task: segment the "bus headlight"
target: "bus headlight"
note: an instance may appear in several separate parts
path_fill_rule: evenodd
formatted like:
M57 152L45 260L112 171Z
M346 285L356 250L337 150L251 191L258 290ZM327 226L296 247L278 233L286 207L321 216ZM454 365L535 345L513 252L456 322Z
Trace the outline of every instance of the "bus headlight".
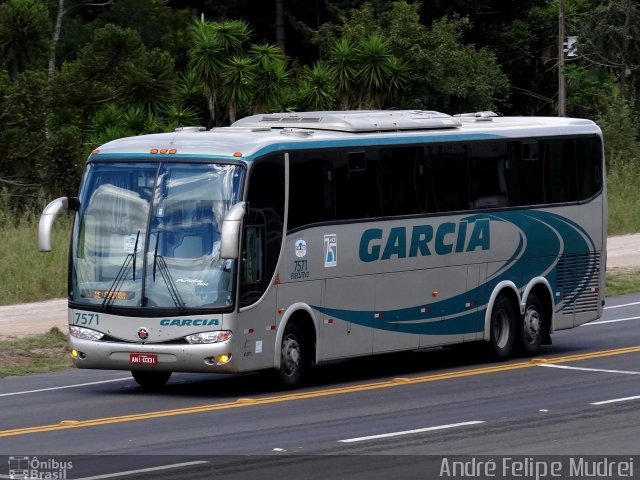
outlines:
M232 331L213 331L209 332L204 332L196 334L189 335L184 338L191 344L202 344L217 343L226 341L230 339L232 335Z
M104 335L103 333L90 329L82 327L70 325L69 330L70 335L80 339L89 340L94 340L92 341L100 340Z

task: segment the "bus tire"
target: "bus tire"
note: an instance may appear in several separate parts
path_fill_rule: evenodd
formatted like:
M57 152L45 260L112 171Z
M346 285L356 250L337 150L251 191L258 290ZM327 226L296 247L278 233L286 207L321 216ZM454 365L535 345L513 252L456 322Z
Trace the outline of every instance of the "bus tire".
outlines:
M131 373L135 381L141 386L145 388L157 388L165 385L171 376L171 372L157 371L136 370L132 370Z
M542 304L537 296L532 292L527 299L524 315L520 319L516 328L516 343L518 352L523 355L530 356L537 354L540 350L545 332L545 323L544 312Z
M280 367L277 371L277 376L280 383L283 387L291 389L296 387L301 384L310 365L309 351L307 348L307 342L302 330L296 323L289 323L285 328L283 335L280 349L281 355Z
M490 321L488 349L490 356L496 360L503 360L508 358L512 353L515 341L515 311L512 303L505 295L499 295L496 299L493 306Z

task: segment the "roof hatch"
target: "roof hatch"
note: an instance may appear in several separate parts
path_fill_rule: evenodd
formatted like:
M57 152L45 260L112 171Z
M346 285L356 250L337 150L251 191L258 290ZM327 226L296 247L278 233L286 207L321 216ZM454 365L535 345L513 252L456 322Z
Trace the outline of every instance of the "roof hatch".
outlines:
M455 128L461 125L460 120L443 113L433 111L411 110L386 111L364 110L356 110L352 111L340 111L275 113L250 116L237 121L231 126L236 127L254 127L291 128L321 130L330 130L348 132L368 132L437 129Z

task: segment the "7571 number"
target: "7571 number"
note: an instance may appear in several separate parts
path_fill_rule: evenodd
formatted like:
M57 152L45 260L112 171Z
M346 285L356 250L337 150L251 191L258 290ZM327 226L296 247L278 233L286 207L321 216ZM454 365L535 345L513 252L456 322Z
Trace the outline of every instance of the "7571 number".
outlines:
M95 313L75 313L75 317L74 324L77 325L99 325L99 314Z

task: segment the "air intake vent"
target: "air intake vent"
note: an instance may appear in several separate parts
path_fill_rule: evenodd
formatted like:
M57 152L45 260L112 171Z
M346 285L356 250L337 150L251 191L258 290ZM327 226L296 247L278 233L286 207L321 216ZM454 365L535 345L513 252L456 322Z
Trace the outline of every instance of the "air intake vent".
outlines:
M557 288L564 301L562 313L568 315L597 311L600 299L599 289L600 257L599 253L583 253L585 254L563 255L559 260L557 266Z

